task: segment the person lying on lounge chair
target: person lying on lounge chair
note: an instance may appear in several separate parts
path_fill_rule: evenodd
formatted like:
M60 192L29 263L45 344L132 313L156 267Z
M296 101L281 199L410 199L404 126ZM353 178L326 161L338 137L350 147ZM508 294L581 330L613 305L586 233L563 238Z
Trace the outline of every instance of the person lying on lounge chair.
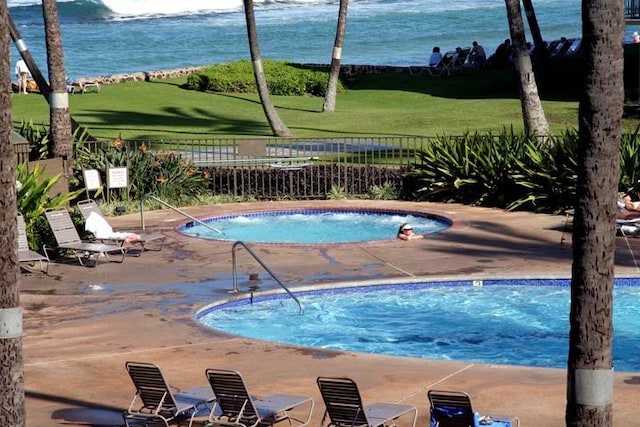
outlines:
M106 220L100 215L94 212L91 212L85 223L85 230L92 233L96 239L103 240L118 240L123 241L123 247L130 247L135 242L140 240L141 236L135 233L129 232L115 232Z
M617 210L616 219L627 219L640 218L640 202L633 202L630 194L626 192L617 202Z

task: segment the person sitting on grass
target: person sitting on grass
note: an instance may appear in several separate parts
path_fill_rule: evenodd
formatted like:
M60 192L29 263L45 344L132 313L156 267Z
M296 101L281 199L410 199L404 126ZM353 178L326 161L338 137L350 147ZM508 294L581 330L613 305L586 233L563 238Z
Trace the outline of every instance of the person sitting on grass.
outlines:
M397 235L397 238L403 240L409 240L420 239L424 238L424 236L419 234L414 233L413 230L412 226L408 223L404 223L399 227Z

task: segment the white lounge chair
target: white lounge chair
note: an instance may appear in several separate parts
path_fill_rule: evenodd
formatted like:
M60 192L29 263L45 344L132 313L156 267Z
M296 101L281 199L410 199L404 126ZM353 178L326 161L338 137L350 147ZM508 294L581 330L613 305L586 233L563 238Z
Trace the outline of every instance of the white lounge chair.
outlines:
M96 239L104 243L110 243L123 245L130 232L120 231L114 231L112 227L106 219L97 203L93 200L89 199L78 202L77 206L82 215L85 220L85 230L92 233ZM159 233L134 233L139 237L131 242L132 245L139 245L143 251L148 250L154 250L158 251L162 249L166 240L166 236Z
M123 262L125 254L125 250L122 246L99 243L86 242L81 239L77 231L68 211L62 209L60 210L47 210L45 213L47 220L57 243L57 248L70 251L74 254L81 265L97 264L98 259L100 255L104 255L108 261ZM44 246L44 251L50 259L49 252L56 249ZM112 259L111 254L121 255L119 259Z

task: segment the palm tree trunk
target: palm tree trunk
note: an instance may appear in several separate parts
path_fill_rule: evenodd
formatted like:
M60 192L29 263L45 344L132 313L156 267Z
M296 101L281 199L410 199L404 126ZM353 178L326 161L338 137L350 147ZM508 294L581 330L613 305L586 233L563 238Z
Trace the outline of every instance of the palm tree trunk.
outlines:
M66 77L61 35L56 0L43 0L42 5L45 28L48 67L51 92L49 96L50 114L50 129L54 150L54 155L61 158L66 162L65 170L70 169L73 156L73 145L69 107L69 100L66 88Z
M8 12L6 0L0 0L0 7L0 67L6 71L0 74L0 128L0 201L0 251L2 258L0 265L0 353L2 360L0 364L0 425L22 427L26 424L22 336L22 311L20 307L18 282L19 268L17 245L16 212L17 213L15 161L12 139L13 125L11 115L11 102L10 57L9 45Z
M522 0L523 7L525 11L525 15L527 19L533 40L534 46L534 53L538 55L546 56L547 51L540 29L535 13L534 6L533 8L532 0Z
M49 103L50 98L49 97L51 90L48 82L42 74L39 68L35 62L25 42L22 38L10 15L7 15L9 30L12 40L22 58L26 64L39 89L39 91ZM83 128L71 117L72 132L75 132L80 127L89 140L95 139L89 135L87 130Z
M623 48L622 43L624 23L623 5L621 0L582 0L584 87L579 109L578 173L573 240L573 259L571 292L570 333L567 372L567 401L565 417L567 426L613 426L612 400L613 392L612 340L613 336L612 311L612 297L614 277L615 234L615 196L618 190L621 129L624 96L623 81Z
M254 12L253 0L243 0L247 28L250 51L256 83L262 107L274 135L280 137L290 137L294 136L280 118L271 99L261 59Z
M335 112L337 94L337 90L340 70L342 50L345 36L346 28L348 4L348 0L340 0L339 12L335 39L330 69L328 86L323 108L323 112Z
M514 61L518 78L524 126L526 132L544 137L549 134L549 126L539 96L535 77L530 56L527 49L524 29L519 0L505 0L514 55Z

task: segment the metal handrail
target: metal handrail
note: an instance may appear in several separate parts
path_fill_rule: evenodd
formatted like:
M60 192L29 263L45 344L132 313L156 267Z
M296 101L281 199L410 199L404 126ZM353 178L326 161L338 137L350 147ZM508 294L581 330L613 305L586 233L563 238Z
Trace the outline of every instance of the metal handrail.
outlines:
M278 284L288 293L291 298L293 298L298 305L299 309L299 314L303 314L303 309L301 304L298 298L289 290L287 286L282 283L278 278L254 252L251 248L247 246L244 242L240 241L236 241L232 246L233 286L232 292L239 292L237 285L237 274L236 251L239 246L241 246L249 252L253 257Z
M140 204L141 222L141 226L142 230L145 230L144 211L144 201L148 199L152 199L173 210L197 223L211 230L220 234L224 234L223 232L196 218L174 206L164 201L153 195L147 195L142 198Z

